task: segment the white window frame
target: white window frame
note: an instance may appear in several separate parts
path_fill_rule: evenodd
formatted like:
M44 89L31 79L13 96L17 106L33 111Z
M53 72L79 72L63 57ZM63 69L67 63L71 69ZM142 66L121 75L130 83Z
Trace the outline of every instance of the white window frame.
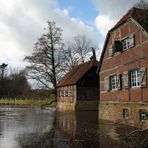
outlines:
M60 95L58 96L63 97L61 96L66 97L68 96L68 97L72 96L72 94L71 90L60 90L60 94L59 92Z
M122 41L123 51L129 49L130 48L129 43L129 38L126 38Z
M132 88L136 88L141 86L140 81L140 69L133 69L135 70L131 70L130 73L131 89Z
M140 109L139 112L140 117L140 121L148 120L147 115L147 111L144 109Z
M134 42L134 35L132 35L122 40L123 51L124 51L130 48L134 47L135 43Z
M67 97L68 95L68 91L66 89L64 92L64 97Z
M129 109L128 108L124 108L123 111L123 117L124 119L128 119L129 117Z
M111 76L110 77L110 82L111 90L118 90L118 75L116 74Z
M59 92L59 96L62 97L63 95L63 90L60 90Z
M68 90L68 95L69 97L73 95L72 94L71 90Z

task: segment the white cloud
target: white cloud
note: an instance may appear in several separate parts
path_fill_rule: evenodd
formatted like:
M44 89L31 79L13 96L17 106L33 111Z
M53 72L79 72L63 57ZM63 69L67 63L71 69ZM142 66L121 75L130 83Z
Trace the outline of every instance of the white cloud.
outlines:
M113 20L117 21L119 19L131 8L138 2L141 0L92 0L95 1L95 4L100 14L108 16Z
M43 29L46 25L47 20L55 21L58 24L56 25L61 27L63 31L63 36L64 40L68 40L72 38L74 35L79 34L85 34L88 36L96 43L98 42L96 34L93 29L92 27L88 26L83 22L80 20L76 18L72 18L69 16L69 12L66 8L62 10L60 9L58 5L57 0L32 0L28 1L24 0L1 0L0 11L0 62L5 62L9 64L24 65L23 61L22 61L25 55L31 54L33 47L34 44L41 35L43 33Z
M93 1L95 5L97 10L98 10L98 15L94 21L95 26L98 31L102 36L101 42L100 43L102 49L104 43L105 37L107 33L115 24L120 19L121 19L124 14L126 14L129 9L133 7L136 3L140 1L141 0L91 0Z
M95 20L95 23L96 27L98 30L103 36L104 37L105 37L109 29L111 29L111 26L112 28L115 22L112 21L109 17L110 16L102 15L98 15Z
M46 25L47 20L53 20L58 24L56 25L61 27L63 31L63 40L70 40L74 36L78 34L85 34L90 37L90 38L98 47L100 41L101 48L102 47L106 33L114 24L117 21L127 12L129 8L133 6L138 0L110 0L112 1L104 0L94 0L96 4L99 14L94 21L94 25L99 33L94 30L93 26L86 25L83 21L78 18L74 18L70 17L69 12L69 8L60 9L57 0L32 0L28 1L24 0L1 0L0 11L0 62L5 62L9 64L18 65L24 65L23 59L25 55L31 54L34 44L41 35L43 33L43 29Z

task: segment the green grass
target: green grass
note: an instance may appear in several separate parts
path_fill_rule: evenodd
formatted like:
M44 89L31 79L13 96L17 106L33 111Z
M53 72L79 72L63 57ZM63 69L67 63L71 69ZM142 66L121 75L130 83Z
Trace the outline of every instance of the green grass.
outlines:
M52 107L56 106L56 102L53 102L51 105L50 102L54 100L52 99L18 99L20 98L14 99L9 99L11 98L7 99L9 98L5 99L3 98L1 99L0 100L0 105L13 105L28 106L52 106Z

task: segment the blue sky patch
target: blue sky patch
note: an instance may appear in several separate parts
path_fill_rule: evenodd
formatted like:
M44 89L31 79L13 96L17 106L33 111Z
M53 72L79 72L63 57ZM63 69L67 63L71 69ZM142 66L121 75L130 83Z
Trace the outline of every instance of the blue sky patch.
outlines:
M69 14L71 18L72 17L78 18L82 20L86 23L91 22L95 19L98 14L98 12L95 7L93 2L90 0L58 0L59 6L62 9L67 9L69 10Z

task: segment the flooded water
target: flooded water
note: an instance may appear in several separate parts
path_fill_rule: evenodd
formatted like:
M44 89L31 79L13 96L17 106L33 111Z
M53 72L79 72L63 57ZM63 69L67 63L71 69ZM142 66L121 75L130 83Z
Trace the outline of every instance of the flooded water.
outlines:
M98 113L96 112L90 111L92 112L86 111L78 111L80 112L72 113L57 113L56 120L56 126L54 135L54 139L53 143L55 148L148 148L148 130L143 131L141 132L139 128L138 130L136 127L131 127L126 125L116 124L115 124L111 122L100 120L98 122Z
M0 148L42 148L50 147L51 143L51 130L53 126L54 117L54 113L53 109L43 110L39 108L0 108Z
M98 121L98 112L81 112L83 111L77 112L59 113L54 110L56 109L50 108L46 109L34 108L6 108L2 107L4 108L0 108L0 148L148 148L148 130L140 131L136 128L123 125L116 124L106 121Z

